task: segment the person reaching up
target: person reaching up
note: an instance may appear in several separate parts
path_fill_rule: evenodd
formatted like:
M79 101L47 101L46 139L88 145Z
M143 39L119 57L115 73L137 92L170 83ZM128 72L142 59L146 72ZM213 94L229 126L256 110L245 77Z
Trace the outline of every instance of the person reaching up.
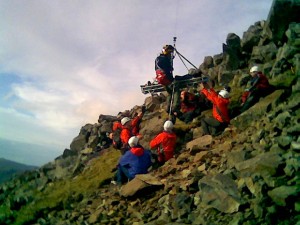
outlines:
M128 117L124 117L121 121L122 129L120 134L121 148L121 153L124 154L129 148L128 143L129 139L133 136L132 134L132 130L131 119Z
M201 126L203 130L204 135L208 135L207 134L215 136L217 135L225 129L228 125L230 121L228 110L229 101L229 97L228 86L227 89L226 89L221 90L218 94L213 88L211 88L209 84L204 85L203 83L200 83L200 89L201 93L205 95L208 100L212 102L213 106L213 112L212 110L213 117L206 117L201 120Z
M140 132L140 124L142 120L144 114L146 110L146 109L145 105L143 105L140 110L136 115L131 121L132 133L132 135L134 135L139 137L140 135L139 130Z
M141 139L141 135L139 133L141 120L145 111L145 107L143 106L140 112L132 119L128 117L126 117L122 118L120 122L118 121L114 122L112 130L114 131L110 134L110 138L113 140L113 144L114 148L121 150L121 153L124 154L128 149L128 140L133 136L137 136Z
M163 132L160 133L150 141L150 148L153 149L157 149L158 159L159 163L163 163L167 161L172 158L173 159L176 142L177 137L175 133L171 130L173 130L173 125L172 121L167 120L164 124L163 128L164 128Z

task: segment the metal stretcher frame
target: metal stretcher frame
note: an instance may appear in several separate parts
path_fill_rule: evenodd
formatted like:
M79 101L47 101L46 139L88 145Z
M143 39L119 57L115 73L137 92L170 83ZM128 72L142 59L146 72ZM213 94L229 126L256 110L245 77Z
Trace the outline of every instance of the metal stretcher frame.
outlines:
M171 84L171 86L174 85L178 85L181 87L179 88L184 88L191 87L197 85L202 82L206 82L207 80L207 78L205 77L196 77L198 78L194 78L185 80L176 81ZM161 92L165 91L165 89L163 85L159 84L153 84L149 85L145 84L147 85L140 85L142 93L145 94L152 94Z

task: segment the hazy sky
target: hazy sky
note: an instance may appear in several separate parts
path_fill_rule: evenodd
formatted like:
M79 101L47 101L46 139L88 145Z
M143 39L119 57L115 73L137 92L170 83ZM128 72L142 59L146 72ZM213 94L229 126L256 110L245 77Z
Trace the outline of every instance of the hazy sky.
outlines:
M266 20L273 0L115 0L4 0L0 1L0 138L40 144L53 147L53 151L62 152L78 134L81 127L88 123L96 124L99 114L115 115L120 111L143 104L145 97L140 90L140 85L154 78L154 60L165 44L173 44L173 37L177 35L177 49L194 64L199 67L205 56L222 53L222 43L226 42L227 33L235 33L241 37L246 30L257 21ZM174 58L175 74L185 74L187 71L179 59Z

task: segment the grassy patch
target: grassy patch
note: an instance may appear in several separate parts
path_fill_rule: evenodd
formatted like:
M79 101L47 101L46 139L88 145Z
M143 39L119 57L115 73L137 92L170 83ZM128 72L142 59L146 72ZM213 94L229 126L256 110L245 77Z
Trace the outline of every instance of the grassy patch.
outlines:
M63 180L48 184L47 188L42 192L37 193L35 197L36 201L23 207L17 212L15 216L16 220L14 224L18 225L23 224L27 222L34 221L37 215L44 215L51 211L55 209L60 209L69 208L71 204L76 204L82 199L78 196L88 196L94 192L99 188L99 184L105 180L110 178L114 175L111 171L117 164L118 160L120 156L120 152L112 148L110 148L102 155L90 161L89 164L83 172L79 175L73 179Z

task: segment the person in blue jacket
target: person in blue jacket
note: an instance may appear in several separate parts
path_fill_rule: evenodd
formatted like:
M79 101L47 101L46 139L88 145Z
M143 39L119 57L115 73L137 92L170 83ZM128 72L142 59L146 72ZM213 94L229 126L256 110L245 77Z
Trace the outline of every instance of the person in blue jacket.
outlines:
M122 184L134 178L136 174L144 174L148 173L148 169L151 165L151 153L149 150L145 150L142 146L138 144L139 139L135 136L134 136L129 139L128 143L130 147L130 150L125 153L126 154L122 155L119 161L117 168L117 182L118 184Z

